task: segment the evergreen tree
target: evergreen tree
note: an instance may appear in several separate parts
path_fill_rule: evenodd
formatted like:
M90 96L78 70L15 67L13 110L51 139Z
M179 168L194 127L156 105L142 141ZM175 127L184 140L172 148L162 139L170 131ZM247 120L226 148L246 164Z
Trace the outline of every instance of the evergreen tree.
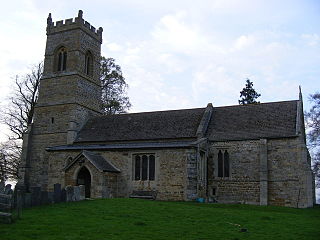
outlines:
M245 105L243 104L261 103L258 101L257 103L256 99L262 95L258 93L257 93L253 87L253 83L248 79L246 81L245 89L244 87L240 93L240 100L238 100L239 104Z

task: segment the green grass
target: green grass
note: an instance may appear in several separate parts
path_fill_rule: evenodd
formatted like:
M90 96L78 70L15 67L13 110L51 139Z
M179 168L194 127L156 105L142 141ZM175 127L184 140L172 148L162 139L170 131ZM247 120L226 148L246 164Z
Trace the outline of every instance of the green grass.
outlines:
M26 239L30 240L43 239L47 240L72 239L80 240L85 239L101 240L106 239L226 239L234 240L239 239L300 239L320 239L320 208L306 209L297 209L267 206L266 207L242 205L205 204L189 202L165 202L134 199L106 199L57 204L24 209L22 219L18 220L12 224L6 224L0 223L0 240L15 240ZM241 229L248 229L242 233Z

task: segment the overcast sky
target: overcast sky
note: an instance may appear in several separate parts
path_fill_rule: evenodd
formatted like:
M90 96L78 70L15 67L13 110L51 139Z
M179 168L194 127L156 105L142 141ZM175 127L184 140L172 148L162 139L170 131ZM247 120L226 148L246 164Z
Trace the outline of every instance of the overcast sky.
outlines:
M298 85L302 86L305 102L309 94L320 89L320 0L283 1L209 0L187 1L163 0L159 1L141 0L94 0L86 1L72 0L64 1L22 0L20 1L6 1L1 4L0 27L0 84L1 92L0 99L2 104L9 93L15 75L27 73L30 66L43 60L46 37L46 19L50 11L54 21L75 17L81 8L84 12L83 17L97 28L104 27L103 35L102 56L113 57L121 67L129 87L128 93L133 106L130 112L151 111L159 110L204 107L210 102L215 106L233 105L238 104L240 90L244 87L246 78L252 79L255 88L261 95L260 102L290 100L298 98Z

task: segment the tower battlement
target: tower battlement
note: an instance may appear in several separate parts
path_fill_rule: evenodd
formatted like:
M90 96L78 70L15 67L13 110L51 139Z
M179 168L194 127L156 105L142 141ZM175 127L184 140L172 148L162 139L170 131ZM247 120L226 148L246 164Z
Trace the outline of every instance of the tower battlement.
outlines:
M54 22L52 20L51 13L49 13L49 15L47 19L47 35L52 34L63 31L79 28L83 29L85 31L100 42L101 44L102 42L102 36L103 28L99 26L98 30L88 22L83 19L83 11L79 9L78 16L73 19L74 18L71 18Z

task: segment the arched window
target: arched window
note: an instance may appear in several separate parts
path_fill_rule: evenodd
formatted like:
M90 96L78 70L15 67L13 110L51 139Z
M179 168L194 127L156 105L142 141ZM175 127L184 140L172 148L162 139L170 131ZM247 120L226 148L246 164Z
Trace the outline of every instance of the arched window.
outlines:
M222 150L219 150L218 157L218 177L223 177L223 155L221 151Z
M57 60L57 71L64 71L66 70L67 56L67 52L65 47L61 47L57 52L57 56L56 54Z
M92 54L88 51L85 56L85 68L84 70L85 74L92 76L93 71L92 67L93 69L93 59Z
M220 150L219 149L218 156L218 177L228 177L230 176L229 163L229 154L227 150L224 151L224 153Z
M227 151L228 150L225 150L224 155L224 177L229 177L229 155Z

